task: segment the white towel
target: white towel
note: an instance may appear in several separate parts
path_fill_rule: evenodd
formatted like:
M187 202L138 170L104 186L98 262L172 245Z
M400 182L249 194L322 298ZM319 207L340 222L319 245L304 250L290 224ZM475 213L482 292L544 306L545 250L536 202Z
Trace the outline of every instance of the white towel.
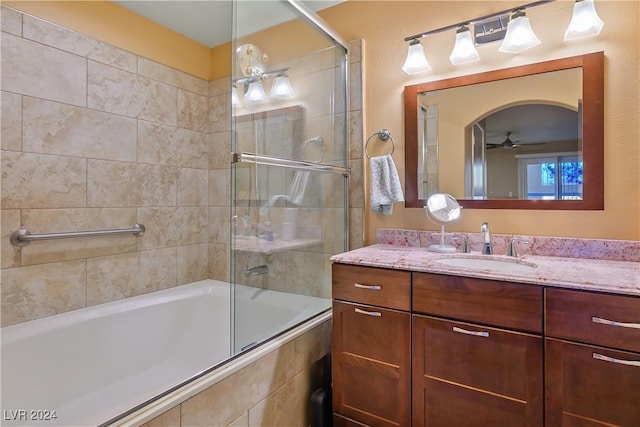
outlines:
M390 154L384 156L374 157L370 158L370 194L371 208L373 212L388 215L392 215L392 204L398 202L404 202L404 199L397 170Z

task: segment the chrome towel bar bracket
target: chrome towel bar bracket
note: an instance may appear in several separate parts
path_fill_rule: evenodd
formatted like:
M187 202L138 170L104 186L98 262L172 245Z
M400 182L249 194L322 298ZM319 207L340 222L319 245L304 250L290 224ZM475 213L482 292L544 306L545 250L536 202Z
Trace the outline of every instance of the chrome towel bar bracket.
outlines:
M145 226L142 224L135 224L132 228L126 229L118 229L104 230L88 231L70 232L43 234L32 234L26 229L22 228L12 233L10 239L12 244L19 246L26 246L32 241L59 239L74 238L86 237L107 236L129 234L137 236L143 236L145 232Z

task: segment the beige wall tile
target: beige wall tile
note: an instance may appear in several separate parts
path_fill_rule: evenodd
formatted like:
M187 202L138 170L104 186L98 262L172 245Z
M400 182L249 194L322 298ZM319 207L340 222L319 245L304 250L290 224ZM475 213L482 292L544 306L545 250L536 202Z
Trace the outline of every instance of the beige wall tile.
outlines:
M137 177L137 181L141 187L141 199L140 204L143 206L175 206L177 202L177 187L178 169L174 167L158 165L138 164L136 169Z
M23 150L31 152L124 161L136 161L136 144L137 124L135 119L89 109L24 96L23 103L23 115L25 124L23 134Z
M128 228L132 227L136 221L136 208L78 208L76 209L23 209L22 214L22 225L34 234L42 234L58 232L83 231ZM22 248L22 265L28 265L62 261L136 251L137 245L137 237L130 235L112 236L65 239L36 242Z
M364 215L363 208L350 208L349 225L349 250L357 249L364 246Z
M362 62L355 62L350 65L349 72L349 82L350 100L349 111L359 110L363 109L362 65Z
M194 92L198 94L207 96L209 94L208 81L198 78L177 70L142 57L138 57L138 73L143 76L166 83L184 90Z
M231 110L230 105L230 95L225 94L209 97L209 114L210 132L217 132L228 131L230 128L230 114Z
M0 105L1 109L0 116L1 129L0 134L0 145L3 150L21 151L22 142L22 96L4 91L0 91Z
M186 129L144 121L138 121L138 161L147 163L173 165L192 168L204 169L208 168L209 147L207 134Z
M178 172L178 181L177 188L178 206L208 206L209 194L209 174L207 170L197 169L181 168Z
M229 169L231 160L230 155L231 151L230 134L228 131L223 131L210 134L210 147L211 145L209 168L212 169Z
M11 210L3 209L0 211L1 217L0 219L1 235L0 249L2 254L0 258L0 268L17 267L21 265L21 251L20 247L13 245L10 241L10 237L13 232L19 229L21 225L20 220L20 210Z
M248 411L228 425L228 427L249 427L249 422Z
M204 243L205 244L199 244L177 247L178 269L178 284L180 285L190 283L208 278L208 244Z
M208 242L208 208L203 206L204 207L179 207L176 211L176 216L178 227L178 245L189 245Z
M210 170L208 175L209 187L208 185L209 195L208 197L210 206L230 206L230 171L227 169L221 169L217 170Z
M363 58L362 55L364 40L360 39L356 39L358 40L353 40L349 42L349 63L357 62L361 62Z
M95 305L152 292L159 289L159 284L143 278L141 258L141 252L122 254L87 259L87 306Z
M208 117L209 119L208 102L209 98L206 96L191 92L179 89L178 92L178 112L177 123L179 127L203 132L207 132L209 128Z
M146 226L145 234L139 240L139 249L146 250L173 246L177 245L179 235L177 207L143 207L137 209L137 213L138 221Z
M349 207L354 208L360 208L364 207L364 191L363 160L359 159L349 161L351 172L349 186Z
M292 343L288 343L238 372L233 374L217 384L189 399L182 404L182 426L203 427L226 426L277 389L293 376L294 348Z
M330 354L331 350L332 328L332 320L329 319L306 333L295 339L294 343L295 349L295 372L296 374L308 368L327 354Z
M0 19L1 31L9 33L20 36L22 32L22 14L17 11L13 9L8 8L4 6L0 6Z
M331 298L331 264L329 260L330 254L307 252L299 252L289 252L287 266L287 291L298 294L307 295L325 298Z
M230 226L229 219L230 210L229 207L209 207L209 243L229 244L229 230Z
M86 159L4 151L2 151L2 205L3 209L12 208L45 208L82 207L86 205Z
M180 416L180 412L181 406L179 405L144 424L140 427L181 427Z
M67 103L82 106L86 106L87 68L86 60L78 56L34 42L17 37L7 33L1 33L1 55L2 59L1 70L1 85L3 90Z
M308 409L309 405L310 387L309 372L303 371L286 383L272 394L260 402L249 410L249 424L253 426L272 426L305 427L309 425L309 413Z
M230 94L231 88L231 82L230 78L224 78L220 79L209 81L209 96L215 96L219 95Z
M177 164L182 167L196 168L201 169L207 169L210 149L209 138L209 134L180 128L176 132L175 136L178 146L176 153Z
M159 290L177 286L177 247L172 247L157 250L143 251L140 254L140 275L141 289L157 289Z
M229 282L229 264L230 260L229 256L229 246L224 244L209 244L209 278L225 282Z
M349 160L359 159L363 158L364 146L365 138L364 140L363 129L362 110L356 110L349 113L350 118L349 123L350 146L349 153Z
M88 64L87 91L87 102L89 107L108 112L151 121L169 124L175 126L177 121L177 88L110 66L89 60Z
M6 326L53 315L85 307L86 269L84 260L56 263L51 263L33 266L3 269L2 274L2 326Z
M23 37L59 49L106 64L111 65L126 70L136 72L136 55L103 42L97 40L87 36L27 15L24 15Z

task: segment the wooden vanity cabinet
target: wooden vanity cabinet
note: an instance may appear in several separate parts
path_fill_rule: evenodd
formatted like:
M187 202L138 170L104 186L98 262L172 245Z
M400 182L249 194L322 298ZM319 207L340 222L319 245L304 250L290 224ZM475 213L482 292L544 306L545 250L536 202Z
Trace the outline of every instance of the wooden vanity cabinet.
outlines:
M413 278L412 363L413 426L446 427L524 426L539 427L543 425L543 387L542 312L542 288L488 280L421 273L414 273Z
M545 350L546 380L545 384L546 414L546 425L555 427L592 426L620 426L631 427L640 426L640 297L613 295L561 289L546 289L545 294L546 309L545 314L546 329Z
M410 426L411 422L410 329L411 325L410 304L411 276L409 272L348 265L333 264L332 280L333 294L333 406L335 426Z

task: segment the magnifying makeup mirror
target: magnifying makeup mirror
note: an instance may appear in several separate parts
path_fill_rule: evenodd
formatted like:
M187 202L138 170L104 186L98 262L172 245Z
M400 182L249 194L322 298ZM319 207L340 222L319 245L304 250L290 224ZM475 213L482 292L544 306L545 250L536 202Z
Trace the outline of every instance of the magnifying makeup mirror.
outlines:
M462 207L458 203L456 199L450 195L445 193L437 193L432 195L427 199L427 203L424 208L427 216L433 223L441 226L440 239L440 244L428 246L428 250L432 252L447 253L451 253L456 251L455 245L444 245L444 228L445 224L455 222L460 216Z

